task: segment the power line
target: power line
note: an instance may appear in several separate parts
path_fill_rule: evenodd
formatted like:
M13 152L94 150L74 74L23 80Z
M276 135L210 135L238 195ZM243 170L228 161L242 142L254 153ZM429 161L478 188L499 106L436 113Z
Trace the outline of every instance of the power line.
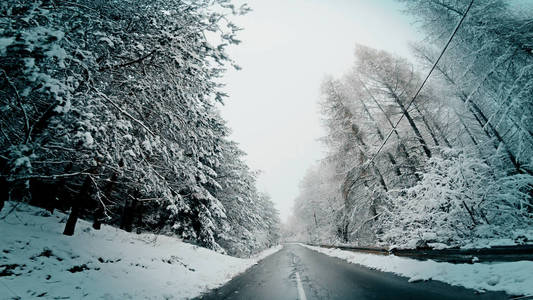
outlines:
M387 135L378 149L378 150L368 162L367 165L372 164L377 156L381 151L393 133L396 129L410 107L414 102L428 80L434 70L437 66L451 42L454 36L455 36L466 17L472 6L475 0L471 0L462 17L456 26L435 62L422 83L418 89L415 94L406 107L405 111L401 115L396 123ZM361 176L359 175L355 181Z

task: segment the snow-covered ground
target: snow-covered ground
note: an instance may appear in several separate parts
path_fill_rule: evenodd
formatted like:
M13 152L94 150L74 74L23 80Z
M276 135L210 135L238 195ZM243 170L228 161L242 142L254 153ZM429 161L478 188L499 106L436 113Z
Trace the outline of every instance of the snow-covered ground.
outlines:
M425 280L435 280L445 282L452 285L461 286L482 291L486 290L493 291L504 291L511 295L533 295L533 261L504 262L492 263L457 264L438 262L430 260L422 261L390 255L384 256L346 251L338 249L330 249L300 244L303 246L327 255L343 259L351 263L358 264L369 268L392 273L409 278L410 282Z
M51 215L47 211L20 203L12 203L8 202L0 214L0 299L181 299L195 297L209 289L218 287L256 263L263 258L279 250L281 246L267 250L252 258L242 259L220 254L210 250L185 243L176 238L151 234L138 234L130 233L105 225L98 231L93 230L90 223L79 219L76 229L76 234L72 237L61 235L66 217L62 212ZM18 205L16 209L8 215L14 205Z

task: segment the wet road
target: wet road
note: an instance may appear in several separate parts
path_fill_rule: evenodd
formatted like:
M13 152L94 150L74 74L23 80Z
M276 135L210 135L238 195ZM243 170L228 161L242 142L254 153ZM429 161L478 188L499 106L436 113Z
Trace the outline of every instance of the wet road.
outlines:
M266 258L241 275L236 277L225 285L199 298L200 299L314 299L429 299L433 300L444 299L508 299L505 293L478 293L474 291L450 285L436 281L409 283L406 278L387 273L376 271L335 258L328 256L295 244L286 244L280 251Z

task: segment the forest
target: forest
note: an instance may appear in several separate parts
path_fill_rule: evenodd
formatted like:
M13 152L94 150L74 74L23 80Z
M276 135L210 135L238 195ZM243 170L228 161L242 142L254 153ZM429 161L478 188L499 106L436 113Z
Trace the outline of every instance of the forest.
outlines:
M327 150L327 155L309 170L301 182L291 218L284 233L289 239L322 244L342 244L407 248L485 247L491 241L515 244L524 243L533 223L533 28L531 12L516 10L510 1L400 0L425 36L423 41L410 44L411 57L407 58L361 45L355 47L355 59L349 71L339 78L329 77L322 82L320 102L322 121L326 134L321 139ZM434 68L428 81L423 83L425 76Z
M258 172L247 165L245 152L229 136L231 131L218 109L228 97L222 78L228 68L240 68L227 53L227 47L239 44L239 27L231 20L252 10L246 5L238 6L227 0L177 1L148 0L92 1L39 1L9 0L0 4L0 171L0 209L10 200L70 213L63 234L73 236L78 218L92 220L95 231L106 223L128 231L175 235L187 241L232 255L247 256L276 244L280 238L280 217L269 196L257 188ZM307 172L284 233L286 239L319 243L415 248L481 245L491 238L523 243L533 223L533 28L530 14L515 9L506 1L400 0L425 34L423 41L410 44L411 56L407 58L362 45L355 46L355 61L343 77L327 77L321 85L321 116L326 135L320 138L327 149L327 155Z
M0 5L0 299L466 299L533 299L533 83L533 0L375 0L1 0Z
M179 1L145 0L94 1L90 0L57 1L53 0L36 1L11 0L0 3L0 210L6 200L24 202L53 211L70 212L64 228L64 235L74 235L78 218L92 220L94 229L98 231L103 223L119 227L127 231L156 233L177 236L188 242L237 256L246 256L276 244L279 237L279 216L269 196L256 187L257 172L246 165L245 154L237 143L229 139L230 129L222 118L218 107L227 98L221 78L228 68L239 68L226 52L226 47L239 43L237 35L240 28L231 22L232 17L247 13L250 9L247 5L237 6L226 0Z

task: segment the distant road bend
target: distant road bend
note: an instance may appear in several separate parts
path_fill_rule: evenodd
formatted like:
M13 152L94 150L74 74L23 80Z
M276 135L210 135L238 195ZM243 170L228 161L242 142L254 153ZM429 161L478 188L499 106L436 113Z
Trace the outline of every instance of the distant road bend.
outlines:
M316 252L296 244L285 244L283 249L268 257L242 274L233 279L225 285L202 296L198 299L296 299L304 300L319 299L429 299L433 300L444 299L509 299L504 292L493 292L479 293L473 290L449 285L438 281L430 281L409 283L407 278L373 270Z

